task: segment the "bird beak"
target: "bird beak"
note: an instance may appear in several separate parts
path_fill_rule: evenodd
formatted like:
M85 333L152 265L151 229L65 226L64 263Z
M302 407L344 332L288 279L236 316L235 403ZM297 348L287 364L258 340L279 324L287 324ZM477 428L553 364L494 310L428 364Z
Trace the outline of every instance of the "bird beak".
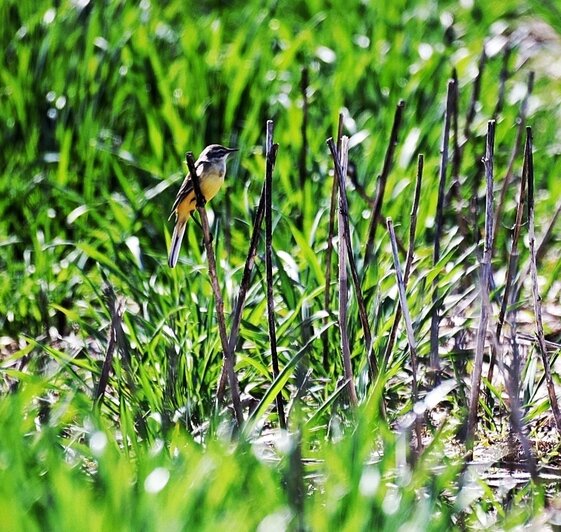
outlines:
M240 150L237 148L227 148L225 149L229 152L227 153L232 153Z

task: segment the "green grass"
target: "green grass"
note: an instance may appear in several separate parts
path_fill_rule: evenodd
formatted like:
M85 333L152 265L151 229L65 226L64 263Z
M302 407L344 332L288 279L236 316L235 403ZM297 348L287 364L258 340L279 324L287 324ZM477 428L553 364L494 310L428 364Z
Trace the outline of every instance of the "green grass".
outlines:
M535 140L538 233L545 228L559 196L559 83L541 65L549 52L547 45L521 66L532 38L517 40L538 16L551 23L553 38L561 39L554 5L509 0L495 5L404 0L387 4L352 1L262 2L150 2L60 3L5 0L1 5L0 64L0 316L2 396L0 402L0 518L6 529L150 529L372 529L480 527L489 523L506 529L532 522L546 506L545 488L531 483L504 493L490 489L485 479L463 475L461 455L449 443L466 413L463 382L445 398L446 423L427 428L432 443L418 463L411 466L406 436L397 429L411 406L407 340L402 332L383 375L375 385L369 382L356 300L351 292L349 329L360 407L352 412L341 389L342 377L335 293L327 322L323 301L332 163L324 140L335 134L338 115L343 109L358 179L374 194L398 100L406 100L404 122L382 213L393 218L399 236L406 243L417 153L425 153L425 177L421 200L415 263L408 294L420 355L427 357L431 284L439 271L446 316L454 316L458 307L451 297L466 292L465 276L478 265L475 245L458 237L453 211L448 212L441 264L432 267L432 240L446 81L458 69L462 128L479 55L486 39L496 44L499 25L514 37L505 107L497 118L496 175L500 185L510 155L518 109L529 69L536 68L536 85L528 114ZM290 408L290 436L279 435L272 403L263 238L243 317L236 364L246 409L262 403L239 436L231 440L231 411L214 403L222 353L199 227L189 224L178 268L169 270L166 257L172 225L166 218L185 171L184 154L216 141L241 148L229 164L227 184L209 206L228 319L236 299L265 168L263 146L266 119L274 119L279 152L274 176L273 205L276 315L281 369L288 367L282 393ZM362 259L368 227L368 205L349 189L351 233L373 331L375 354L381 362L397 300L388 236L378 228L375 262L365 269ZM488 59L472 140L467 144L461 174L466 212L483 149L486 124L496 107L502 58L500 53ZM104 403L95 407L92 397L108 342L110 317L103 291L102 270L125 305L124 325L131 356L130 368L117 354ZM302 116L301 71L309 67L309 116L306 184L302 189L298 173ZM509 195L493 265L495 272L505 269L516 193ZM540 270L554 302L558 243L555 238ZM527 398L541 375L529 360L523 392ZM323 368L320 331L327 324L330 352L329 367ZM301 401L295 401L301 368L312 370ZM533 398L528 408L534 413L547 408L547 401ZM531 309L530 291L522 293L524 306ZM389 418L379 415L382 396ZM443 362L450 369L453 352Z

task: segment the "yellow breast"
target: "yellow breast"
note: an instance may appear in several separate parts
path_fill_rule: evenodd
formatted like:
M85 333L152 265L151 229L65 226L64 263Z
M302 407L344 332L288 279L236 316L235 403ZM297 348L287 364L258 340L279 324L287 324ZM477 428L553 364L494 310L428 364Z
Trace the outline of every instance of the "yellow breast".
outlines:
M217 193L223 185L224 179L225 171L215 166L210 166L202 172L200 181L201 191L206 200L207 201L211 200Z

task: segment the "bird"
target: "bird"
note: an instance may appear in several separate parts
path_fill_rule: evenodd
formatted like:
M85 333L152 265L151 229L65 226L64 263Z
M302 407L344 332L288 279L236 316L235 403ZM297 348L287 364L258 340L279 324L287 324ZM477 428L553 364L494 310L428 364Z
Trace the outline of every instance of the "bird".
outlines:
M211 144L204 149L195 163L195 168L199 179L201 192L207 202L215 196L223 184L226 171L226 159L232 153L239 150L235 148L229 148L216 144ZM181 245L187 222L196 208L196 198L191 175L187 174L177 194L168 221L175 214L175 224L172 236L168 262L169 268L174 268L178 261Z

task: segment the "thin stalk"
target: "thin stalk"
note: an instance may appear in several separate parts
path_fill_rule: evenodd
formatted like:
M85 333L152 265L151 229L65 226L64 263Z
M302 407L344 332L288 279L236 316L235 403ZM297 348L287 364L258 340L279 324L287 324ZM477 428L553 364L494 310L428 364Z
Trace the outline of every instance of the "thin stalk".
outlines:
M543 326L541 300L539 295L539 291L537 275L537 259L535 241L535 223L534 200L534 172L532 146L532 132L529 126L526 129L528 139L527 143L528 147L528 213L529 241L531 260L531 268L532 290L538 343L538 347L541 355L550 403L558 431L561 432L561 414L553 381L548 357Z
M346 203L346 195L342 193L345 189L345 181L348 159L348 138L343 136L341 146L341 154L339 160L337 157L337 152L332 138L327 140L328 144L331 150L335 164L335 173L338 179L339 191L338 236L339 268L339 324L341 340L341 346L345 379L348 381L347 389L351 405L356 406L358 401L354 382L349 341L347 317L348 297L347 258L347 247L345 242L348 237L348 226L345 222L345 217L348 216L348 207Z
M207 214L204 206L206 202L200 188L199 176L197 175L194 158L192 152L187 152L186 157L187 165L190 172L197 201L197 209L199 213L203 230L205 250L207 255L209 275L215 299L215 303L220 337L224 356L224 367L229 381L232 398L232 403L238 428L243 422L243 415L240 401L238 380L234 368L234 351L229 346L226 328L224 312L224 304L218 279L217 274L216 264Z
M483 160L485 169L486 183L485 235L483 256L481 262L480 294L481 298L481 313L476 342L476 348L470 395L466 442L471 449L473 441L477 417L485 343L490 312L489 291L489 284L491 268L493 227L493 174L495 130L495 121L491 120L488 125L485 156Z
M272 259L272 177L278 148L278 144L273 144L273 123L270 119L267 123L266 146L265 211L266 257L265 255L266 267L267 291L267 313L273 375L273 380L277 379L280 374L277 350L277 342L274 312L273 276ZM276 397L276 404L280 427L286 430L286 421L282 393L279 393Z
M424 164L424 156L419 154L418 159L416 181L414 197L410 215L411 222L409 228L409 243L406 258L403 279L405 289L407 286L413 261L415 241L418 212ZM384 363L387 364L390 358L397 335L399 324L402 314L401 306L397 306L394 321L390 333L384 356Z
M418 364L417 347L406 296L406 285L399 260L398 251L392 219L388 217L387 222L387 228L389 233L392 250L393 259L399 296L400 304L404 318L411 360L412 376L412 409L415 412L415 407L418 401L418 387L417 380ZM417 444L417 457L422 453L422 419L415 413L415 425Z
M328 313L331 301L331 267L333 247L333 242L335 230L335 215L337 200L338 181L335 172L334 173L331 194L329 220L325 270L324 310ZM329 333L327 328L322 336L323 346L323 367L325 372L329 373ZM338 150L340 146L340 140L342 136L343 126L343 116L341 112L339 116L337 142ZM327 323L329 316L328 314L323 322Z
M440 242L444 219L444 200L447 168L448 162L449 141L451 117L454 103L454 98L455 84L454 80L449 80L447 90L447 95L441 151L441 157L439 171L439 185L436 216L435 221L434 249L433 254L433 263L435 268L440 259ZM430 338L430 366L431 370L434 374L434 381L436 385L439 381L440 363L438 349L439 351L439 328L440 318L439 314L440 308L438 289L439 275L437 275L433 282L431 321Z
M308 99L307 94L309 82L309 78L308 67L303 67L301 74L301 80L300 87L302 99L302 114L301 133L302 145L299 156L299 175L301 192L303 191L307 177L306 161L308 148L307 130L308 118Z
M113 357L115 353L115 348L118 348L121 352L126 373L127 385L133 395L136 388L132 379L131 358L128 344L125 339L125 333L123 329L123 316L125 312L125 307L123 302L118 299L114 289L104 271L101 269L101 275L103 279L103 295L112 320L109 326L109 336L107 344L107 349L101 370L101 374L94 395L94 400L98 403L102 401L109 381L109 376L113 362Z
M365 269L372 259L375 242L375 235L377 226L380 218L385 192L387 182L393 163L394 155L398 142L399 133L401 126L405 104L404 100L400 100L396 108L392 128L388 145L386 151L382 171L379 177L369 226L366 246L364 258Z

